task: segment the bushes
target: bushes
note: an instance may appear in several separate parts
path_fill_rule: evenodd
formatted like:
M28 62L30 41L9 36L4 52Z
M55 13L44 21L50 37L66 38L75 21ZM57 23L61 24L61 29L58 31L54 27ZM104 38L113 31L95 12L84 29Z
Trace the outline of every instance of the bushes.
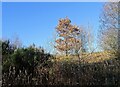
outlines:
M120 71L119 67L120 65L120 61L116 61L116 59L111 59L113 60L109 60L102 62L98 63L86 64L79 64L75 62L67 61L58 62L56 65L57 68L56 71L59 71L54 73L57 77L58 78L55 78L59 80L55 80L57 84L72 85L120 85ZM114 62L111 62L112 61Z
M119 68L120 64L120 60L119 62L118 58L110 59L102 62L94 63L83 63L79 64L79 62L68 59L61 61L55 61L53 56L54 55L48 54L50 53L45 53L43 49L35 47L35 45L30 46L25 48L21 47L22 48L16 48L8 41L3 41L2 44L2 49L3 47L2 54L3 59L2 64L3 62L2 82L3 86L14 85L102 85L120 85L120 70ZM51 59L54 60L54 61L51 61Z
M21 84L34 84L34 81L32 81L32 78L35 78L38 73L37 67L39 66L40 67L44 67L48 66L48 61L50 64L50 58L52 58L52 55L48 54L50 53L46 53L45 54L44 49L35 47L35 45L30 46L25 48L21 47L22 48L17 48L13 45L9 43L11 42L9 40L7 41L3 41L2 44L2 54L3 62L2 60L3 67L2 71L3 75L2 73L3 81L3 85L8 85L12 84L13 85L18 84L16 85ZM29 80L31 81L26 81Z

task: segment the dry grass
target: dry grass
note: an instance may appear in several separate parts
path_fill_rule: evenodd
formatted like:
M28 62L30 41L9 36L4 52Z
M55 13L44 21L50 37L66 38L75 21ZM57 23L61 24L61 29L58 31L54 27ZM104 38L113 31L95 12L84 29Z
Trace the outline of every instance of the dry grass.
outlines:
M88 63L92 63L103 62L103 61L115 58L114 52L106 51L102 52L98 52L90 53L85 53L81 54L81 62ZM78 61L78 57L73 55L68 56L67 57L65 56L56 56L56 61L67 61L65 60L70 61Z

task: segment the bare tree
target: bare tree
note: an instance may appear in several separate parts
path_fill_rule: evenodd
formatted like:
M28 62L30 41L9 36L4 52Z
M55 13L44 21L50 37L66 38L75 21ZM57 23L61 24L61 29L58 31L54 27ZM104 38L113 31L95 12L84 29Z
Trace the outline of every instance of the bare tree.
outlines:
M100 32L99 36L100 40L99 39L100 43L100 47L101 46L103 50L111 50L115 52L117 51L118 47L118 2L108 2L104 4L102 14L100 17Z
M17 35L16 34L12 40L12 44L16 47L14 48L20 48L22 46L22 42L21 41Z

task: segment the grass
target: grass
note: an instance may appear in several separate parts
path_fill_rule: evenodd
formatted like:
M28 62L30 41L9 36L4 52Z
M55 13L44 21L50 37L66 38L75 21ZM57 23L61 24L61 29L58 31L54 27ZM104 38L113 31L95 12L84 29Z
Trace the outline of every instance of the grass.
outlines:
M102 62L108 60L116 58L115 57L114 52L106 51L102 52L98 52L90 53L82 53L81 56L81 62L88 63L93 63ZM56 61L78 61L78 57L73 55L68 56L67 57L65 56L56 56Z

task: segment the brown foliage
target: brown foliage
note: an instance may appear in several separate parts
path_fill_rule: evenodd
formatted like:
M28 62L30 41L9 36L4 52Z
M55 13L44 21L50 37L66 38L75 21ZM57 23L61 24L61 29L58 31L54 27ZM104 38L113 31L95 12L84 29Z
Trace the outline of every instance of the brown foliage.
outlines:
M74 25L71 24L71 20L70 19L66 17L67 18L61 19L60 19L56 28L56 30L58 34L59 38L55 41L56 43L56 44L55 48L60 52L65 52L65 53L67 56L69 52L74 49L75 50L79 49L81 45L81 41L76 37L79 36L81 31L80 32L80 28L78 26Z

